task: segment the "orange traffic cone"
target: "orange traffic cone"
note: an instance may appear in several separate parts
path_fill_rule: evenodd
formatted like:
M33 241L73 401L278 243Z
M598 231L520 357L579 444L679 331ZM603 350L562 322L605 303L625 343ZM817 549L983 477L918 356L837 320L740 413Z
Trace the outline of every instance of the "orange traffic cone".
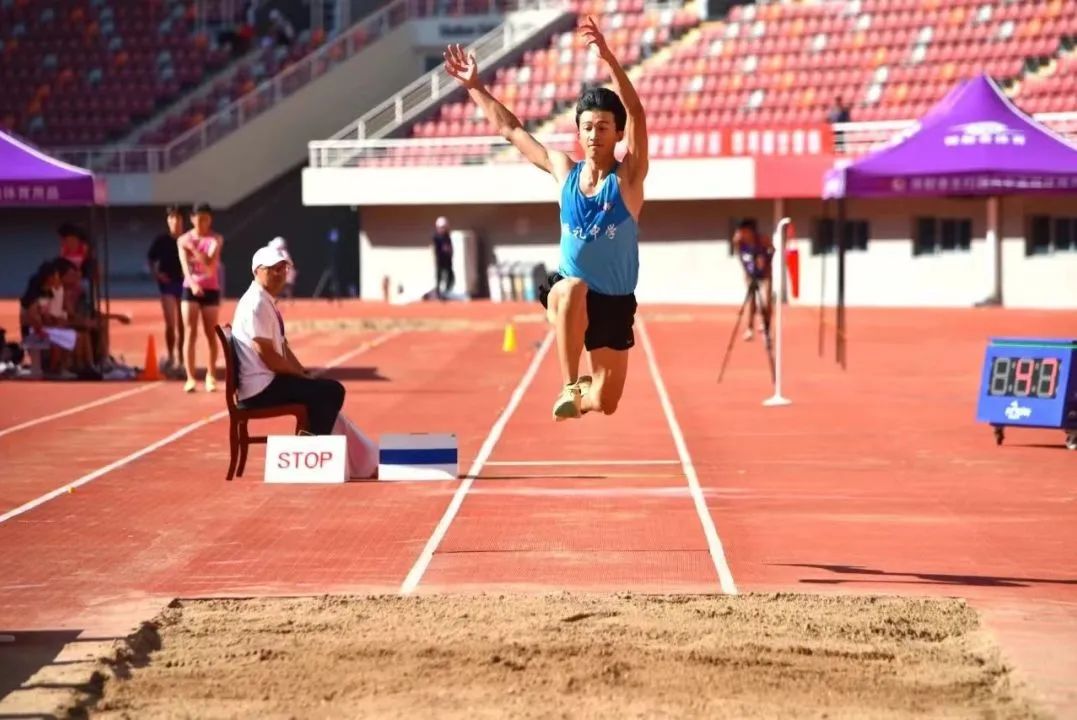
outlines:
M154 334L148 335L144 368L139 375L139 380L156 381L161 379L158 363Z

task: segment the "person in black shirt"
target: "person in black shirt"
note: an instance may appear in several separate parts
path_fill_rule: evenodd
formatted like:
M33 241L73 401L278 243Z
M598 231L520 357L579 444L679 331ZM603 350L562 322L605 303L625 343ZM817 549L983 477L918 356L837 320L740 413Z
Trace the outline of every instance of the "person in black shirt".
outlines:
M153 242L148 253L148 262L158 285L165 322L166 334L167 357L165 371L170 372L182 365L184 341L184 327L180 319L180 300L182 293L183 273L180 261L177 240L184 231L183 213L178 206L170 206L166 211L166 219L168 232L159 234Z
M454 272L452 268L453 248L449 230L448 219L442 216L437 218L433 237L436 271L436 294L439 299L444 299L453 289L455 282Z

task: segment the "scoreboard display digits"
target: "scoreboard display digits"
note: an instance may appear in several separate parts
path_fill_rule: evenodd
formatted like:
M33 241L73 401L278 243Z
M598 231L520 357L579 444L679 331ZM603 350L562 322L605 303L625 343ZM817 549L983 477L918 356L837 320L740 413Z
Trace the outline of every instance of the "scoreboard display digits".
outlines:
M1027 357L997 356L992 360L989 391L990 396L1027 397L1045 399L1052 399L1056 397L1058 387L1060 360L1056 357L1032 358Z

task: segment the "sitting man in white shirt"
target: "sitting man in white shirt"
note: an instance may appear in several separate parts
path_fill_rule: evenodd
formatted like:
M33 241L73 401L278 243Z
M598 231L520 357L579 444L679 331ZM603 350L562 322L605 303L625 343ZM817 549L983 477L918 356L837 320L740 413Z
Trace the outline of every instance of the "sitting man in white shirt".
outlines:
M252 262L254 281L237 303L232 324L232 332L238 358L237 396L240 405L245 408L257 408L297 403L307 406L309 430L313 435L330 435L344 402L345 390L342 384L332 379L311 377L292 352L285 338L285 326L274 299L284 286L287 279L289 259L279 248L263 247L254 254Z

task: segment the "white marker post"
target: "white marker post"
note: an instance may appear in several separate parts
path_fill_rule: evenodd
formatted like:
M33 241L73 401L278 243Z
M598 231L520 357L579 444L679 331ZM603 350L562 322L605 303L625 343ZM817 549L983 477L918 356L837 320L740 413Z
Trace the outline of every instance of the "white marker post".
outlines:
M774 283L777 308L775 328L775 376L774 395L762 402L763 406L782 406L791 404L791 400L782 396L781 391L782 369L782 303L786 272L784 234L785 228L792 220L788 217L783 217L779 222L772 237L778 259L777 268L772 262L772 282L775 272L778 278Z

